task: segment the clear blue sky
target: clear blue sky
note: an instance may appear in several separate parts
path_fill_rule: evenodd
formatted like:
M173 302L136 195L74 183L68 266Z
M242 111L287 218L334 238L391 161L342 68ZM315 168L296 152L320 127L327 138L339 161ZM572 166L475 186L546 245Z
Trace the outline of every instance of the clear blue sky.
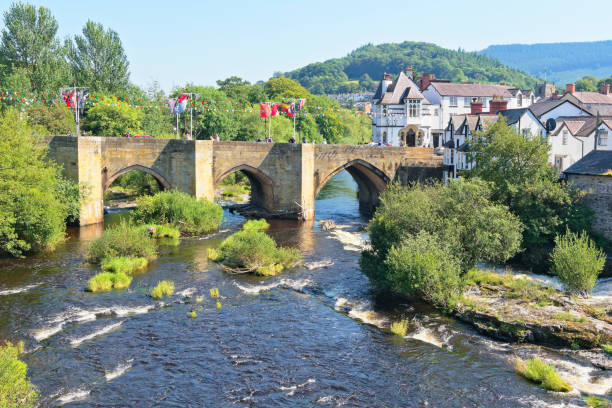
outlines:
M188 82L205 85L214 85L216 80L236 75L254 82L261 79L266 80L276 71L288 71L313 62L341 56L366 43L400 42L405 40L424 41L455 49L480 50L491 44L612 40L612 25L608 22L612 11L612 0L571 1L529 0L498 1L446 0L431 1L415 0L405 2L313 0L291 1L210 1L72 0L30 0L29 2L50 8L59 23L59 34L63 38L80 32L84 23L90 19L118 31L129 59L132 81L143 87L156 79L166 91ZM11 0L0 0L0 10L5 11Z

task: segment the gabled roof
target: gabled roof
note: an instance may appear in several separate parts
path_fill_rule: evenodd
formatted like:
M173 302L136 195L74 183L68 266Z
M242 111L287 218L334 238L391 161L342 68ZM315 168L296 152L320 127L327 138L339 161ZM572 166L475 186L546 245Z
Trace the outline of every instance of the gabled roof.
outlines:
M475 97L492 97L496 95L501 95L505 97L512 97L513 95L508 91L509 87L503 85L489 84L457 83L450 83L446 82L432 81L430 85L434 87L441 96L452 96Z
M571 94L581 103L586 104L612 104L612 95L605 95L598 92L576 91Z
M515 109L510 109L497 112L506 118L506 122L509 126L510 125L518 122L519 120L523 115L524 114L529 111L529 108L519 108Z
M403 104L406 99L425 99L415 83L403 72L401 72L396 80L390 85L382 98L381 104Z
M590 116L592 117L560 117L557 119L558 123L557 128L553 131L553 135L558 135L563 127L564 124L572 135L579 137L588 137L593 133L598 126L598 121L597 117ZM604 123L612 130L612 116L609 117L600 117L600 120Z
M603 151L593 150L568 168L564 172L568 174L600 175L602 175L612 168L612 151Z
M450 120L449 118L449 123L447 126L446 130L450 130L450 125L452 122L453 128L454 126L455 131L458 131L461 127L466 118L466 114L461 114L459 115L451 115Z
M374 100L378 99L378 100L382 99L383 95L382 88L382 83L383 81L381 80L378 85L377 89L373 97Z
M495 114L481 114L480 117L481 125L483 129L487 126L489 126L495 124L499 119L499 115Z
M590 115L592 114L575 103L569 100L561 99L556 100L548 100L540 102L535 103L529 106L533 114L538 118L554 109L559 106L565 103L568 103L572 105Z

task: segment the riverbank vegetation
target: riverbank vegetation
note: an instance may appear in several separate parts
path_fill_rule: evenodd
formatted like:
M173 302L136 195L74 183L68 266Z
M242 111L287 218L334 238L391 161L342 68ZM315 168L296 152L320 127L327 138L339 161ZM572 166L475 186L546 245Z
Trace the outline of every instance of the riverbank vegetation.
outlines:
M18 257L44 250L51 249L65 237L66 222L74 222L78 219L82 192L77 184L63 178L61 174L61 168L51 161L45 161L47 147L42 139L32 135L33 129L23 120L15 109L0 110L0 256L13 256Z
M270 236L263 231L270 226L263 220L249 220L244 225L241 231L235 233L224 240L218 248L209 250L208 255L210 260L217 262L227 271L231 273L253 273L263 276L275 276L287 268L294 266L301 257L299 249L279 247Z
M529 380L540 384L542 388L553 391L560 392L565 392L570 391L570 387L560 376L557 372L554 366L548 364L536 357L537 358L525 360L517 359L516 364L516 370L518 374Z
M381 195L379 205L369 225L371 248L363 252L360 263L363 271L379 289L391 291L409 297L418 297L472 325L480 332L505 341L530 342L568 348L597 348L612 341L609 323L610 306L591 300L587 306L571 294L586 295L592 289L604 263L604 256L589 236L593 214L583 206L581 194L568 185L559 183L547 162L548 147L545 140L518 135L501 121L493 129L476 136L474 149L484 152L475 156L477 170L447 184L417 184L406 187L393 185ZM480 269L486 264L492 265L513 262L523 265L526 260L531 260L535 269L557 274L570 293L562 292L525 277L494 273Z
M0 407L7 408L33 408L36 404L38 400L38 394L35 388L27 378L27 365L19 359L19 354L23 352L23 343L13 344L10 342L0 346Z
M166 224L178 229L184 235L200 235L210 233L217 230L221 222L223 214L222 208L216 204L204 199L199 200L187 194L177 191L164 191L151 196L147 196L141 197L138 201L138 207L132 214L132 218L135 222L145 224Z

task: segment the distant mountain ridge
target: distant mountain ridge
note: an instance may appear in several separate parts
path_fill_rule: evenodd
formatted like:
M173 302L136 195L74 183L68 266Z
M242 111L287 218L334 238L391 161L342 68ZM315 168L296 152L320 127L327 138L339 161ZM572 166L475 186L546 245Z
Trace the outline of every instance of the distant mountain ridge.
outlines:
M492 45L481 51L481 54L494 58L509 66L519 69L539 78L544 78L561 86L567 83L571 83L587 74L600 78L612 76L612 40L606 41L555 43L523 44Z
M285 73L284 75L299 82L312 93L319 94L360 92L365 91L374 91L376 84L385 72L395 75L410 65L419 73L427 72L435 74L436 78L460 82L470 81L488 83L506 82L507 84L524 88L531 88L538 82L536 78L517 69L508 67L497 60L480 53L446 49L430 43L405 41L401 43L389 43L376 45L368 44L353 51L344 57L313 63L301 68Z

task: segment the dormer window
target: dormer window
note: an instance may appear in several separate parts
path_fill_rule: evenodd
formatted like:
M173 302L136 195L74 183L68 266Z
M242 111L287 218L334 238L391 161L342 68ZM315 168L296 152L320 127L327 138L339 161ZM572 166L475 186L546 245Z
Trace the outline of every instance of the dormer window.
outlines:
M569 131L567 130L563 130L562 133L562 143L563 145L567 145L568 141Z
M421 101L418 99L409 99L408 102L408 116L411 117L419 117L420 115Z
M517 106L521 107L523 102L523 99L522 94L518 94L517 99Z
M603 146L607 146L608 144L608 130L604 129L599 129L599 132L598 145Z

